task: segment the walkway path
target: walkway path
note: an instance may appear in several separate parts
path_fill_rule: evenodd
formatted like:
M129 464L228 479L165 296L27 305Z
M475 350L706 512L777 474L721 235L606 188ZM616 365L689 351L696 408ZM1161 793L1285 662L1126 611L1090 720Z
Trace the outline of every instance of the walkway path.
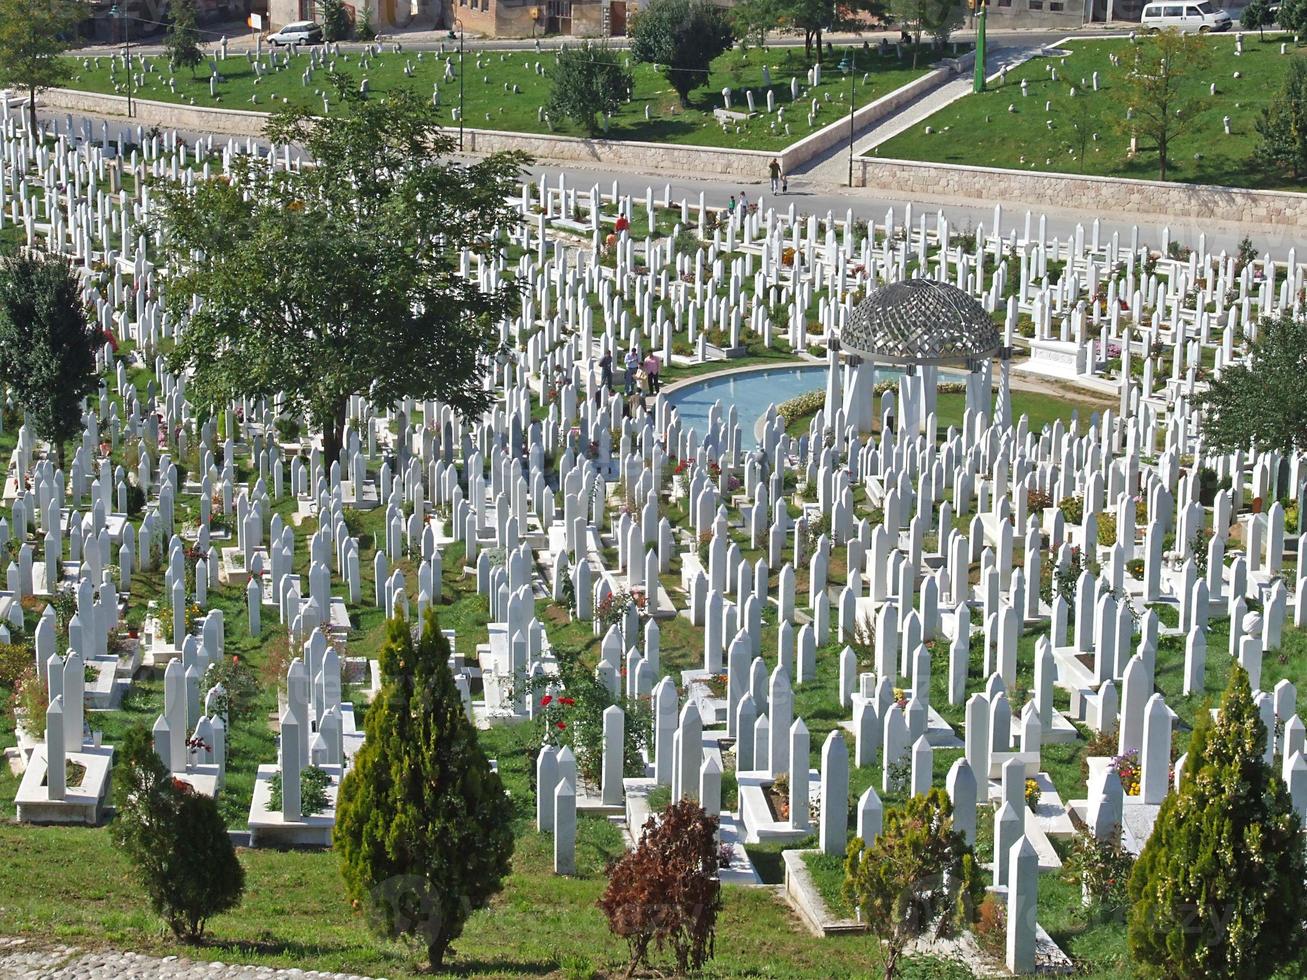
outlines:
M45 947L23 939L0 939L0 980L103 980L108 977L117 980L366 980L355 975L255 966L231 965L219 962L193 961L176 957L154 957L141 954L108 950L89 952L66 946Z
M886 118L854 134L855 153L861 156L875 146L922 122L939 110L971 91L973 84L973 73L969 69L937 89L923 95ZM987 48L986 76L995 74L1002 68L1011 68L1037 55L1049 44L1061 39L1066 34L1004 35L996 44L992 38ZM829 152L806 163L799 172L811 180L836 184L848 184L848 143L844 142Z

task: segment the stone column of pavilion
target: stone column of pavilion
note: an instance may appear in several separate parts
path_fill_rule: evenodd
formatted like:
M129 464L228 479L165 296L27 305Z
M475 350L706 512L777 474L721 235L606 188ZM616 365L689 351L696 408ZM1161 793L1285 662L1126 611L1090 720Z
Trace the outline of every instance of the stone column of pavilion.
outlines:
M1010 419L1009 363L1012 349L1004 344L996 326L980 302L950 284L916 277L886 285L872 292L851 312L836 344L832 344L831 374L839 368L839 351L843 353L848 371L842 406L846 425L868 435L876 422L875 390L877 365L900 369L908 376L901 390L898 417L916 433L924 432L928 416L935 412L940 368L966 371L966 406L973 421L999 413ZM997 402L990 402L994 356L1000 359L1000 389ZM827 418L833 418L831 401L841 386L833 379L827 386Z

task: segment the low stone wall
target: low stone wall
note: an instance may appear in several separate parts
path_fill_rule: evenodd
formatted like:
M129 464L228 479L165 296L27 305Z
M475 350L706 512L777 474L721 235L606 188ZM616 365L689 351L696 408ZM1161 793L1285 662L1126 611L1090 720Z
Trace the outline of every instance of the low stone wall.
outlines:
M1080 176L863 157L855 161L854 184L916 200L938 198L1016 203L1099 212L1134 213L1158 218L1179 217L1236 223L1255 223L1307 229L1307 194L1097 176Z
M661 170L684 174L717 174L765 180L771 158L778 157L787 174L848 138L848 115L778 152L689 145L571 137L551 134L536 134L465 128L464 145L467 152L482 153L511 150L522 151L538 159L569 161L582 164L627 166L644 170ZM135 99L135 122L142 126L249 137L261 136L268 113L226 108L195 107L160 101ZM953 67L940 67L854 112L854 128L862 129L894 113L904 105L941 86L955 73ZM41 97L45 107L104 116L126 117L126 97L52 88ZM970 54L956 62L964 70L975 56Z
M255 137L261 135L268 115L263 112L221 108L194 107L180 104L150 100L133 99L134 115L131 122L147 128L156 127L226 135ZM121 117L127 122L127 99L122 96L93 93L64 89L50 89L40 96L41 105L49 109L55 108L74 113Z
M583 164L627 166L644 170L665 170L688 175L711 173L760 179L766 176L768 163L777 154L769 152L687 145L599 139L586 139L549 134L532 134L475 129L466 129L464 138L466 151L480 153L510 150L522 151L538 159L565 161Z

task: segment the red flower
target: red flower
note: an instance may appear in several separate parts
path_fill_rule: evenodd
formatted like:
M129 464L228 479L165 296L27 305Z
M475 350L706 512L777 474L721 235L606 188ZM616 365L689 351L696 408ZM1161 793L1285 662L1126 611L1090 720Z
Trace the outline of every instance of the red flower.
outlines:
M565 730L566 724L561 721L556 722L556 727L560 730Z
M553 699L552 695L547 694L542 697L541 702L541 706L547 706L551 703Z
M574 698L563 696L565 697L560 697L560 703L566 706L572 706L576 703Z
M239 664L239 655L233 655L233 664Z

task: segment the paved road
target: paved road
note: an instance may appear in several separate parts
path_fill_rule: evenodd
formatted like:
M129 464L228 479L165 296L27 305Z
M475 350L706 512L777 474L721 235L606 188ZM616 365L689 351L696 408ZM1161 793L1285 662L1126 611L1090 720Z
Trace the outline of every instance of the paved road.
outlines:
M875 188L853 188L791 178L789 195L772 198L762 177L752 182L719 178L691 179L654 176L613 168L602 169L540 164L529 169L535 175L547 174L556 185L559 174L566 170L569 184L587 189L597 180L606 194L615 179L622 193L632 192L642 200L645 186L653 186L656 200L662 202L664 188L670 184L672 202L688 197L696 206L701 191L709 205L724 204L729 196L745 190L750 200L785 209L792 203L799 214L833 214L840 219L849 208L855 216L883 221L890 207L901 222L907 200L898 194L878 192ZM1073 236L1077 224L1085 226L1087 236L1095 217L1100 219L1104 240L1117 230L1123 245L1128 247L1132 226L1139 225L1140 242L1159 247L1164 222L1170 226L1172 239L1195 246L1204 232L1209 250L1234 252L1240 240L1247 234L1260 251L1269 249L1274 257L1283 261L1289 249L1303 244L1301 235L1266 225L1237 225L1175 217L1168 222L1139 220L1126 213L1107 214L1067 208L1028 207L1012 201L1002 206L1001 223L1004 236L1015 228L1019 236L1024 232L1026 211L1032 211L1032 235L1042 212L1047 217L1046 232L1063 240ZM942 212L956 230L983 224L987 230L992 227L994 208L993 203L945 198L930 200L920 198L913 202L914 214Z
M585 39L555 35L534 39L486 38L465 34L464 45L466 50L492 49L497 50L551 50L566 44L576 44ZM399 42L408 50L447 50L457 46L457 38L451 39L447 29L414 29L385 35L380 42L384 44ZM205 25L199 29L202 44L217 44L224 36L228 38L229 50L243 51L254 46L254 34L239 21L234 23ZM898 39L898 29L872 30L857 34L844 33L828 34L824 38L837 47L866 40L874 42L881 38ZM1045 29L1012 29L992 28L986 32L989 40L1026 37L1066 36L1068 31L1051 32ZM161 35L153 35L132 43L132 51L150 56L164 52ZM121 53L123 45L119 43L90 44L78 49L77 54L89 55ZM768 47L803 46L802 35L776 33L769 38ZM1107 25L1099 23L1087 25L1075 33L1090 36L1109 30L1128 29L1128 25ZM627 46L627 38L608 38L606 43L619 48ZM359 50L364 46L359 42L340 42L342 50ZM974 37L974 31L968 29L955 33L958 40L968 40Z

